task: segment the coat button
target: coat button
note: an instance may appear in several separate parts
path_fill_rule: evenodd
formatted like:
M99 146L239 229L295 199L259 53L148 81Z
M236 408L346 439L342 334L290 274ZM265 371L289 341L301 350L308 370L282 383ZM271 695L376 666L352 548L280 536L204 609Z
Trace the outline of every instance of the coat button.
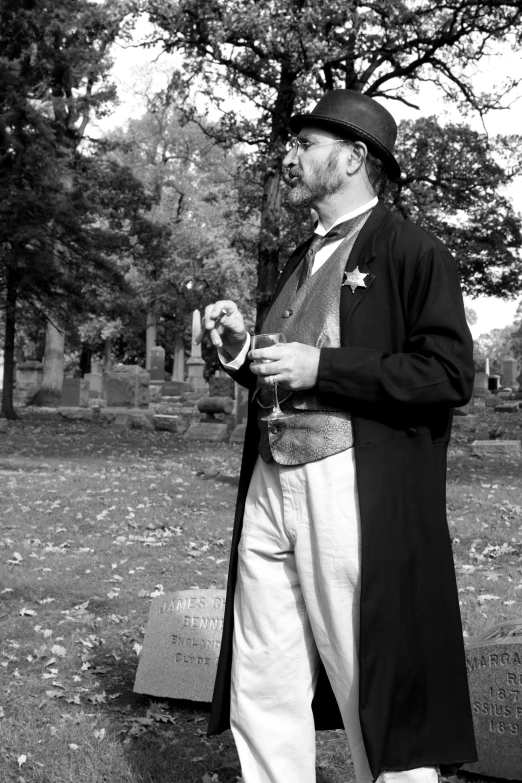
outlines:
M289 316L293 315L293 311L290 307L283 312L283 317L286 318L291 317Z
M416 428L412 427L411 427L406 430L407 434L409 437L413 437L415 436L417 431Z

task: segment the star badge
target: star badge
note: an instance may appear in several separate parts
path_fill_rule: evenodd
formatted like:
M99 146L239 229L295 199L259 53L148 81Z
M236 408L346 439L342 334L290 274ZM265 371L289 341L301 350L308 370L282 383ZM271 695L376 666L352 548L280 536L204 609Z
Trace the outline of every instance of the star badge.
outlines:
M368 275L368 273L361 273L357 266L351 273L345 272L345 280L342 284L342 286L349 285L353 293L355 292L356 288L361 287L366 288L366 284L364 280Z

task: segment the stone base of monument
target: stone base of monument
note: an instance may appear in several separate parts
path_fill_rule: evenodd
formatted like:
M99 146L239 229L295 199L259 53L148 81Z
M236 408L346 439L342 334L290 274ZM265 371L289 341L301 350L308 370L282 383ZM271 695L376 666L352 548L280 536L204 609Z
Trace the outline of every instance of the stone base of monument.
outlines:
M228 439L228 429L226 424L221 422L193 422L185 433L184 438L189 440L224 441Z
M237 425L234 429L230 437L230 442L243 443L244 441L246 430L246 422Z
M492 396L486 399L485 403L486 407L494 407L498 405L499 403L499 398L497 394L493 394Z
M471 445L471 453L473 454L486 456L504 454L512 456L522 455L521 440L474 440Z
M164 698L185 699L202 702L211 702L222 635L225 598L225 590L209 589L205 590L187 590L167 593L152 600L134 686L134 692Z
M463 769L475 773L510 780L522 780L522 619L496 625L470 641L466 648L466 660L473 718L479 759L476 763L464 765Z
M92 421L94 418L94 412L92 408L88 407L59 407L58 412L62 417L71 420L87 420Z

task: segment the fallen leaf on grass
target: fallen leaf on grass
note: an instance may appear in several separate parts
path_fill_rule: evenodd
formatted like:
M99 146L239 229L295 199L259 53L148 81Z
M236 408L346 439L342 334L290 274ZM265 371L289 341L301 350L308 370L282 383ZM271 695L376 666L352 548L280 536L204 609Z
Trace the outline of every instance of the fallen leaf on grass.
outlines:
M217 773L215 773L211 776L207 773L205 773L202 778L202 783L219 783L219 779Z
M489 594L481 594L483 595L479 595L477 600L479 604L482 604L487 601L494 600L500 600L500 597L495 595Z
M22 556L17 552L13 552L13 559L8 560L6 564L15 565L20 565L20 564L23 560Z
M56 689L52 689L45 692L47 696L51 699L56 698L62 698L64 695L62 691Z
M19 615L22 616L34 616L38 613L35 610L29 609L25 607L20 610Z
M67 651L65 647L56 644L51 648L50 652L54 655L60 657L64 657L67 655Z
M17 758L17 760L19 768L27 761L27 755L23 754Z
M4 717L5 717L4 707L0 707L0 719Z

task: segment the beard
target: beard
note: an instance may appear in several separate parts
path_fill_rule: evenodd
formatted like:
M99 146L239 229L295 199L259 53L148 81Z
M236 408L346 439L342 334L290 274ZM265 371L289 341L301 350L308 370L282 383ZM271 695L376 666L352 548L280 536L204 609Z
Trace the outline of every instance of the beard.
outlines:
M290 190L288 194L288 201L292 207L312 206L326 196L332 194L342 186L344 180L338 166L339 150L333 150L325 163L319 163L312 165L306 175L296 166L290 170Z

